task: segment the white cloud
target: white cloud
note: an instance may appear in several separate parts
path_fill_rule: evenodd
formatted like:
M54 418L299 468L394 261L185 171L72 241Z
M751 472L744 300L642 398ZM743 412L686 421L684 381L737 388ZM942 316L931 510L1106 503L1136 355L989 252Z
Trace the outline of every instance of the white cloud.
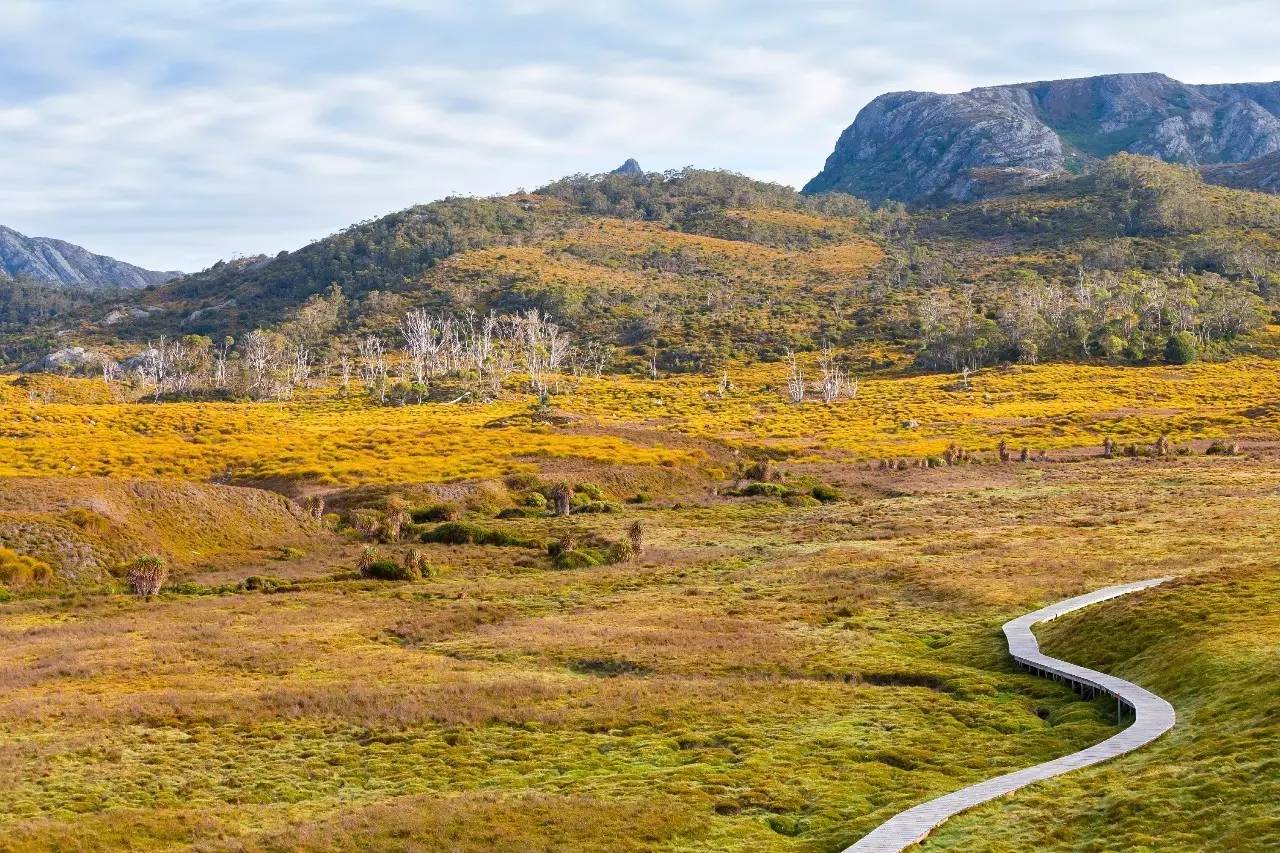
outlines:
M1280 78L1272 46L1280 28L1264 3L1047 2L970 4L800 1L781 6L763 0L578 4L562 0L497 0L490 2L383 0L360 4L330 0L134 0L103 7L57 0L7 0L0 11L0 107L0 222L30 233L62 237L147 266L196 268L231 254L292 248L349 223L452 192L493 193L537 184L570 172L608 169L632 155L647 167L720 166L798 185L813 174L857 109L881 91L908 88L954 91L994 83L1119 71L1161 70L1192 82Z

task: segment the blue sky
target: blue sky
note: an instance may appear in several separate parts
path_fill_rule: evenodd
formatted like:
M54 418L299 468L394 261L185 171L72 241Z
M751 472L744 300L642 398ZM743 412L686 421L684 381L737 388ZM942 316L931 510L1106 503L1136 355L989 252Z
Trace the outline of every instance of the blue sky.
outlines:
M1280 79L1280 17L1269 2L899 2L661 0L585 2L558 0L0 0L0 222L30 235L59 237L148 267L193 270L235 255L291 249L359 220L453 193L488 194L535 186L566 173L607 170L632 155L646 168L723 167L796 186L812 176L859 108L880 92L903 89L958 91L979 85L1126 71L1162 71L1190 83Z

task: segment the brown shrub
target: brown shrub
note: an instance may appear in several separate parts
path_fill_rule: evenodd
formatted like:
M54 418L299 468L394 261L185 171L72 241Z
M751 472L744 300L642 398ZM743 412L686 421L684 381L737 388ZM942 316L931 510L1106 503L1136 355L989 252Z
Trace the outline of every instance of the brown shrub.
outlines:
M44 561L28 556L19 554L5 547L0 547L0 584L12 586L23 586L31 584L46 584L53 578L53 569Z

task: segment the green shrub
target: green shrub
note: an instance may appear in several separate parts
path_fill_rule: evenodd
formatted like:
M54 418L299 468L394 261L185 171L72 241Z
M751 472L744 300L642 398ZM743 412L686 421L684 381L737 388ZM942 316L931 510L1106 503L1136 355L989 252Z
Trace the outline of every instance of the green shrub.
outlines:
M651 501L651 497L648 493L638 493L626 499L626 502L630 504L646 504Z
M409 568L389 559L380 559L371 562L361 568L361 576L371 579L391 581L409 581L421 579L421 574L414 572Z
M506 475L503 479L504 485L511 491L523 491L530 490L537 491L545 487L535 473L528 472L518 472Z
M489 529L465 522L448 522L422 533L420 538L422 542L458 545L470 544L509 547L542 547L539 543L501 531Z
M1182 365L1189 364L1197 360L1198 355L1195 337L1190 333L1185 331L1171 335L1166 344L1164 351L1164 359L1166 363L1173 365Z
M273 558L282 561L287 561L300 559L305 556L305 551L296 547L287 546L278 548L277 554Z
M770 482L754 482L742 488L729 493L737 496L748 497L767 497L782 498L791 493L790 489L778 483Z
M443 503L412 510L410 516L413 522L419 524L430 522L450 522L459 520L462 515L461 509L456 504L450 503Z
M599 500L584 503L573 508L572 512L576 514L612 514L622 512L622 506L614 502Z
M823 503L831 503L841 501L841 495L835 488L827 485L820 484L812 488L811 495L815 499Z
M583 495L591 501L603 501L605 498L602 489L596 484L588 482L577 484L574 488L575 493Z
M112 527L109 519L91 509L84 507L72 507L62 515L65 519L85 532L100 535L110 534Z
M592 549L582 549L563 551L553 557L553 563L557 569L578 569L601 565L605 562L604 557L598 552Z
M525 507L538 510L546 510L548 506L548 501L546 496L539 492L534 491L527 494L524 498L523 503Z
M273 592L291 586L291 582L283 579L267 576L252 575L244 579L239 585L240 589L247 591L254 591Z

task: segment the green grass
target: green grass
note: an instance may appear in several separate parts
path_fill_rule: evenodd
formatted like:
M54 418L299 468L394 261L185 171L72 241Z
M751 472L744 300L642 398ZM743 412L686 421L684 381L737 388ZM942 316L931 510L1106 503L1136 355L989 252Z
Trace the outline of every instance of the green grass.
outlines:
M1104 604L1041 628L1049 653L1136 680L1173 702L1179 717L1175 730L1149 747L1103 766L1039 785L948 824L934 842L941 849L999 849L1158 850L1179 849L1264 850L1280 842L1280 687L1280 578L1273 561L1253 562L1170 583L1133 599Z
M634 519L645 524L646 553L631 563L558 571L544 554L472 544L418 544L437 572L410 585L301 576L286 594L166 595L149 604L106 594L0 603L0 752L0 850L163 848L278 850L400 847L486 849L836 850L903 808L973 782L1082 748L1115 732L1107 701L1083 702L1061 686L1011 669L998 628L1004 620L1042 603L1109 583L1165 573L1194 573L1190 581L1083 612L1044 628L1046 647L1058 656L1122 673L1174 700L1186 726L1141 754L1043 786L947 826L935 842L965 849L1139 848L1155 839L1274 839L1275 578L1266 531L1280 523L1280 471L1269 456L988 466L886 473L819 464L791 465L790 482L828 482L850 500L798 508L752 498L718 498L678 506L664 500L607 515L503 521L513 535L552 540L572 528L617 541Z

